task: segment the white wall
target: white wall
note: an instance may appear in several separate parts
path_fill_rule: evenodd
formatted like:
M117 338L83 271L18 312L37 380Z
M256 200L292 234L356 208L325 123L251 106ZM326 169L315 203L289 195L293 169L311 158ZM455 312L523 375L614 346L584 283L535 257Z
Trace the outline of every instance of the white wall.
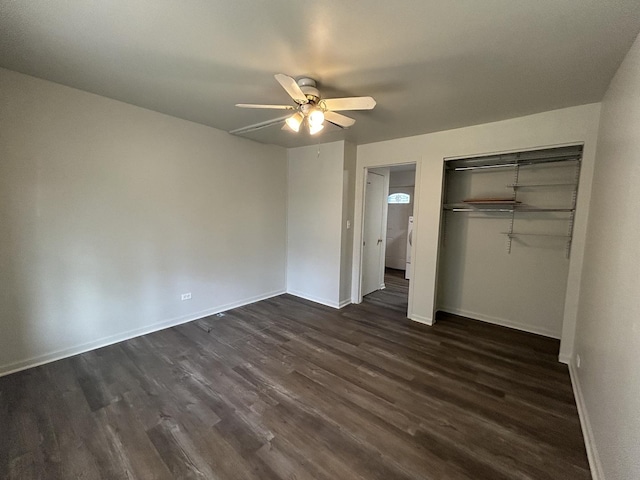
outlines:
M286 175L286 150L261 145L206 127L0 68L0 348L0 374L85 350L283 292L285 287ZM192 292L191 301L180 301L180 293Z
M638 286L640 275L640 227L638 211L640 204L640 38L634 44L613 80L603 100L589 221L576 336L575 352L581 359L580 369L573 360L571 367L587 438L587 445L596 478L611 480L640 479L640 290Z
M343 204L344 164L345 143L342 141L332 143L289 149L288 154L287 281L287 291L294 295L334 307L339 306L340 296L341 248Z
M415 186L415 178L416 172L414 168L410 170L403 170L397 171L391 170L389 185L391 187L396 187Z
M359 279L359 261L361 245L362 205L362 180L365 167L374 167L384 165L417 162L415 219L413 273L410 289L409 314L412 319L432 324L435 307L438 252L440 229L443 164L444 158L523 150L565 144L584 143L584 156L570 264L564 314L561 356L566 361L571 352L584 244L584 236L596 142L600 104L591 104L476 126L359 146L357 167L354 252L354 278ZM355 302L359 300L359 284L355 281L351 296Z

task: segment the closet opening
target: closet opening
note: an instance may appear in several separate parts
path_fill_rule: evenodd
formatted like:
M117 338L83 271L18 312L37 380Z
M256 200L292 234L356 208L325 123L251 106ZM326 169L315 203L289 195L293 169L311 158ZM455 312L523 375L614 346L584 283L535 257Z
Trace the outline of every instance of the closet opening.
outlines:
M582 145L577 145L503 154L446 160L437 287L437 311L475 319L559 339L562 331L569 264L582 156Z

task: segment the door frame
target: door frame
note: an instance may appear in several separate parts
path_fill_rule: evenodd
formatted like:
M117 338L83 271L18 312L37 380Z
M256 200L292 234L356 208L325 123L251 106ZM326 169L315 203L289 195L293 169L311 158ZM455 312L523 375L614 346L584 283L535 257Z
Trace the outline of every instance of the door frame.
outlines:
M411 249L411 277L415 278L414 274L417 256L417 249L419 242L418 231L421 175L421 161L417 159L411 160L392 162L379 165L374 165L362 167L362 174L361 182L357 182L356 189L356 207L354 213L354 243L352 279L352 303L357 304L362 303L363 298L362 291L362 271L363 253L362 244L364 233L364 215L367 175L370 170L401 165L415 165L416 169L414 195L414 207L413 211L414 223L413 243ZM408 306L407 317L411 319L413 315L414 281L410 280L408 295Z

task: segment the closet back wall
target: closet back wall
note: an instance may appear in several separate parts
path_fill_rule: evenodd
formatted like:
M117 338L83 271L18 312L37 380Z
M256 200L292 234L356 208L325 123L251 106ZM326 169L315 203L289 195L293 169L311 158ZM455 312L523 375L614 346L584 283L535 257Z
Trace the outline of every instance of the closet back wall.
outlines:
M0 348L0 374L82 351L282 292L285 288L286 208L286 150L233 137L224 132L0 68ZM191 292L191 300L181 302L181 293Z

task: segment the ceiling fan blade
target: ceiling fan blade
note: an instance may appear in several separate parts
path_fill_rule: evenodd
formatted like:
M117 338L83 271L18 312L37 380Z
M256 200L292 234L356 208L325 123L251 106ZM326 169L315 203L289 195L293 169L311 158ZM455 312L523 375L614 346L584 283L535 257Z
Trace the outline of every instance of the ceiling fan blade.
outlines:
M254 104L236 104L236 107L244 108L265 109L272 109L289 110L293 110L296 108L295 107L287 105L276 105Z
M276 74L275 78L285 90L294 101L299 104L304 104L308 103L308 99L304 93L300 88L297 83L293 78L283 74Z
M324 118L329 122L343 128L348 128L357 122L353 119L344 115L332 111L328 111L324 113Z
M343 98L325 99L321 101L326 109L332 111L355 110L370 110L374 108L377 102L372 97L368 96L366 97L351 97Z
M278 124L285 121L289 116L288 114L287 116L281 117L274 119L261 122L255 124L229 131L230 134L238 135L247 133L268 127Z

